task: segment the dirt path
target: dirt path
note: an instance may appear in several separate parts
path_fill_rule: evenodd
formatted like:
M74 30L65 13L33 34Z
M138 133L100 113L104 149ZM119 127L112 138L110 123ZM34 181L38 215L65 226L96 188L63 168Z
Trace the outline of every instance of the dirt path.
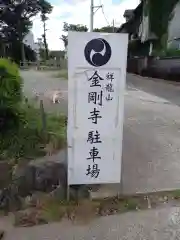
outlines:
M45 71L40 71L30 70L28 71L21 71L21 75L24 81L23 91L24 91L25 96L26 96L30 99L34 99L36 92L42 98L44 102L45 108L47 111L56 112L67 114L67 102L68 96L67 91L68 81L66 80L55 78L52 76L57 73L54 71L49 72ZM52 101L52 96L54 91L61 91L63 95L61 99L61 100L60 104L53 104Z

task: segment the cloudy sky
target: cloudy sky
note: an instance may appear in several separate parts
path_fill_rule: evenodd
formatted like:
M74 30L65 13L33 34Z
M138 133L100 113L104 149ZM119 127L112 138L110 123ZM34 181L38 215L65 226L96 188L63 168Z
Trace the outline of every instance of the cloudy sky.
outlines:
M66 22L76 24L85 24L89 29L90 16L89 18L90 8L90 0L49 0L54 7L52 12L49 16L49 19L47 23L47 36L49 48L53 50L63 49L63 42L59 39L62 33L63 22ZM98 5L103 4L104 8L105 18L101 10L97 11L94 18L94 27L98 27L107 26L107 20L109 24L112 24L113 18L116 26L119 26L125 21L123 17L124 11L127 9L133 9L139 4L140 0L94 0L94 5ZM35 16L37 17L33 21L33 28L32 30L35 36L35 40L42 35L43 31L42 30L42 24L39 16Z

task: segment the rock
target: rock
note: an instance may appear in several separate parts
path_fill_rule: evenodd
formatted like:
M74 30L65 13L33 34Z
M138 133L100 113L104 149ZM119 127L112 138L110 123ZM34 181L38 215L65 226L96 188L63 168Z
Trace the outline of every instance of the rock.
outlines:
M67 185L67 162L65 149L57 154L56 155L44 157L45 158L35 160L23 165L18 166L16 170L13 175L13 179L15 180L16 184L18 187L20 196L24 197L31 194L32 192L37 191L47 192L51 192L58 186L62 186L60 187L66 189Z
M67 192L65 188L63 186L59 185L60 186L56 186L58 187L52 191L51 194L52 197L58 199L59 200L63 200L67 198Z
M34 191L45 192L51 193L51 195L57 198L62 200L67 198L67 157L66 150L61 150L58 154L50 156L46 156L46 157L25 163L19 165L14 172L13 177L19 190L19 195L23 197L30 196ZM85 185L74 185L69 187L69 195L70 199L78 200L84 198L89 198L90 194L89 187ZM28 197L27 200L28 202Z
M24 200L25 209L26 208L32 207L30 208L36 207L40 204L38 204L39 202L39 198L38 194L34 193L34 194L26 196Z
M30 194L31 192L35 187L35 171L36 171L35 167L28 164L26 165L21 165L17 166L17 167L13 174L13 180L16 185L18 188L18 189L20 196L24 197Z
M90 193L89 188L85 185L72 185L74 186L70 186L69 189L69 196L70 194L69 198L73 200L85 199L90 198Z
M5 233L3 230L0 230L0 240L3 240Z
M0 191L0 209L4 210L4 214L6 214L10 211L16 211L20 209L22 205L22 202L20 197L17 191L16 190L16 186L15 186L12 184Z
M0 189L5 188L3 187L7 186L10 181L11 177L11 168L10 164L6 161L0 161Z

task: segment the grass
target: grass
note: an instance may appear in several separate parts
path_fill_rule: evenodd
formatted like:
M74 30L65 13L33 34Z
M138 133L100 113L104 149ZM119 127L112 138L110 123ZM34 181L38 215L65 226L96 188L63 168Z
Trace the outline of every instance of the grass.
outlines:
M68 80L68 71L66 69L62 69L64 70L60 70L57 74L54 75L55 78L59 78Z
M19 125L19 129L14 130L13 132L8 133L2 141L3 143L0 150L1 150L0 155L0 159L17 161L23 159L33 159L38 157L43 156L64 147L66 143L66 117L61 115L50 114L46 114L44 119L46 123L43 125L42 111L34 107L34 106L23 103L22 106L22 112L24 113L25 121Z
M77 222L86 223L99 216L106 216L115 214L120 213L124 213L130 211L136 211L140 209L148 209L148 205L147 201L144 197L144 194L137 197L131 196L126 196L119 198L118 197L102 199L91 200L87 199L81 199L78 201L72 201L68 202L66 201L61 201L53 197L46 195L41 198L37 201L37 205L31 210L38 213L34 215L40 216L40 220L46 222L60 221L65 218L69 220ZM20 218L18 213L15 213L15 220L15 226L21 226L21 220L17 220L23 218L23 212L21 212L22 216ZM38 221L34 219L34 223ZM25 214L28 212L25 210Z
M34 217L34 225L37 224L46 223L56 221L60 221L65 218L72 221L83 223L87 223L97 217L123 213L131 211L136 211L145 210L151 208L155 208L165 206L165 204L169 204L173 206L180 206L180 190L173 190L175 191L163 192L156 192L145 194L140 194L133 196L125 196L109 198L92 200L86 199L80 199L77 201L72 201L68 202L65 200L61 201L54 197L46 194L39 198L34 206L29 213L30 218L26 217L26 221L30 221L27 219L31 219L32 224L32 214ZM21 216L17 213L15 213L15 225L22 226L21 221L24 215L23 214L27 215L27 210L25 210L25 213L21 212Z
M180 199L180 190L178 189L173 191L172 190L171 196L172 194L172 197L176 199Z

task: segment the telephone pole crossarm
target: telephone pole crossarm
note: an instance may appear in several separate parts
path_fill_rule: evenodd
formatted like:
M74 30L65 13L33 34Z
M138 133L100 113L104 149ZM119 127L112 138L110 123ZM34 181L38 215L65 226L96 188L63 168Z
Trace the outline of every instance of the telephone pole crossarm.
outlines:
M103 5L95 6L94 5L94 0L91 0L90 11L90 32L94 31L93 30L94 20L94 14L101 8L102 8ZM93 10L96 9L95 11Z

